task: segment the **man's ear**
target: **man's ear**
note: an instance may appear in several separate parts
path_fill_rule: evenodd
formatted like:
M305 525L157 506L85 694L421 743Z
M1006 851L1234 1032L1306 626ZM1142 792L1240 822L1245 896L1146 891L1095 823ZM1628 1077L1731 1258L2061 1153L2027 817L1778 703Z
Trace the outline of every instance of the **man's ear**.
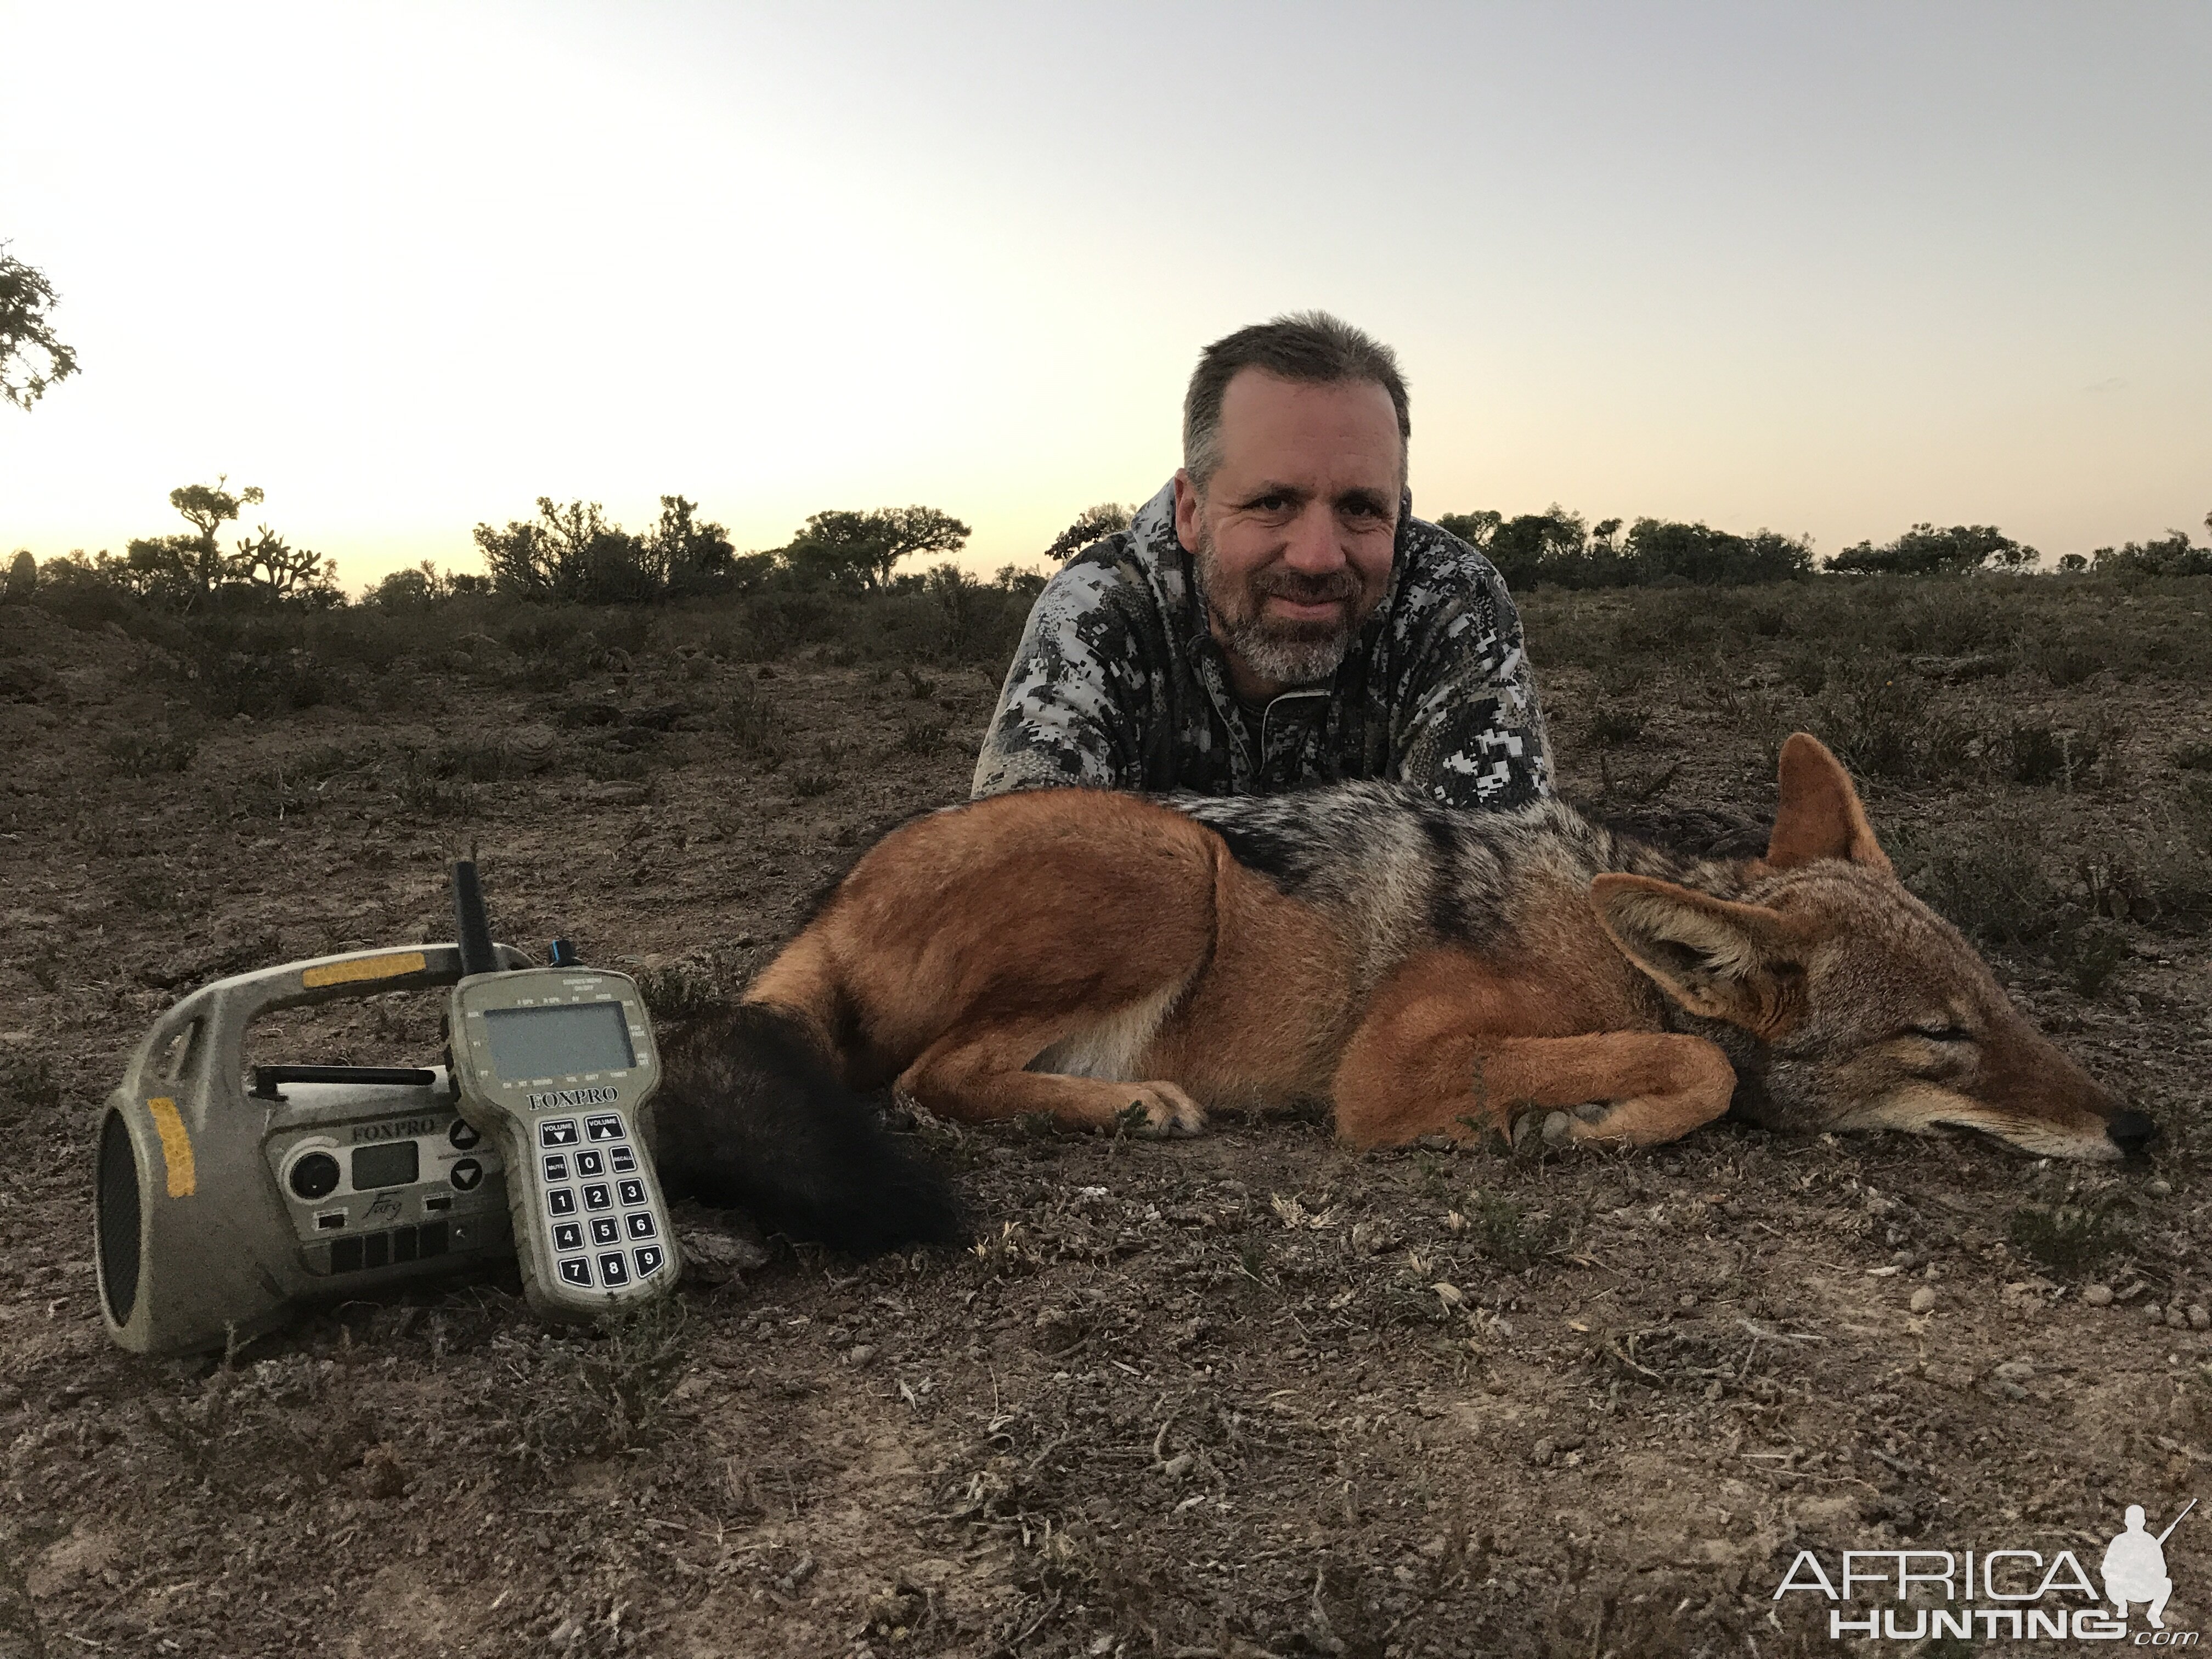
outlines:
M1779 805L1765 860L1777 872L1819 859L1841 859L1889 872L1892 866L1877 842L1847 772L1827 749L1809 733L1791 734L1782 747L1779 763Z
M1178 538L1186 551L1196 553L1200 538L1200 518L1202 507L1200 494L1187 469L1178 469L1173 478L1175 495L1175 521Z
M1651 878L1606 873L1592 880L1591 900L1601 923L1624 953L1682 1007L1698 1016L1724 1020L1765 1036L1777 1035L1792 1023L1802 1006L1805 940L1798 927L1781 914L1765 907L1726 901Z

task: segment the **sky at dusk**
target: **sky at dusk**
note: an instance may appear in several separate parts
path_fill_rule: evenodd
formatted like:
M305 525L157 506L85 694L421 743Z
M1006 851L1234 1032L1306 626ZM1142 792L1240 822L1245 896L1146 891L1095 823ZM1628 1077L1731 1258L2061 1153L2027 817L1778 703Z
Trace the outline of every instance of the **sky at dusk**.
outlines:
M1824 555L1915 523L1994 523L2052 555L2203 525L2212 488L2212 6L2189 3L935 4L31 4L0 0L0 235L59 291L54 322L82 367L27 414L0 405L0 545L48 556L177 529L167 490L221 474L267 491L249 515L335 557L350 590L416 559L477 569L471 526L528 515L537 495L592 500L641 528L664 492L690 495L744 549L776 546L818 509L929 503L970 523L969 565L1029 562L1085 505L1149 496L1177 465L1182 383L1207 340L1285 310L1327 307L1395 346L1412 386L1415 510L1649 514L1811 535Z

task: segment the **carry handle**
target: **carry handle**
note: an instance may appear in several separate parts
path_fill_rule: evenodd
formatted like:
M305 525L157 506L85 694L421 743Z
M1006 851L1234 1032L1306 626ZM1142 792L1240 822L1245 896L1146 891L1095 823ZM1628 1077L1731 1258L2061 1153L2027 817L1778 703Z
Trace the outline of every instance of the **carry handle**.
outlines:
M158 1018L136 1051L126 1071L124 1088L141 1097L167 1089L181 1091L212 1079L212 1069L240 1056L245 1031L255 1019L273 1010L397 992L439 988L465 977L461 951L454 943L436 943L393 949L369 950L290 963L216 981L184 998ZM501 969L528 968L532 960L514 946L494 946ZM189 1045L167 1072L155 1073L181 1036Z

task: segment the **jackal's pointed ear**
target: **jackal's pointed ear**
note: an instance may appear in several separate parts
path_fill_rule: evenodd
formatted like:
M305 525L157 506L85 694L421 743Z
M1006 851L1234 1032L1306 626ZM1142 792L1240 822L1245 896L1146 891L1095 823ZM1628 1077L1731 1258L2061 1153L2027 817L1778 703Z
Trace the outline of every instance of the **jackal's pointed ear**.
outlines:
M1782 870L1819 859L1840 859L1890 872L1890 863L1878 844L1848 774L1832 752L1809 733L1793 733L1784 744L1779 758L1779 804L1765 860L1772 869Z
M1724 1020L1771 1036L1791 1023L1802 1002L1805 939L1797 927L1778 912L1765 907L1726 901L1655 878L1607 873L1594 879L1590 896L1600 920L1622 951L1679 1004L1694 1015Z

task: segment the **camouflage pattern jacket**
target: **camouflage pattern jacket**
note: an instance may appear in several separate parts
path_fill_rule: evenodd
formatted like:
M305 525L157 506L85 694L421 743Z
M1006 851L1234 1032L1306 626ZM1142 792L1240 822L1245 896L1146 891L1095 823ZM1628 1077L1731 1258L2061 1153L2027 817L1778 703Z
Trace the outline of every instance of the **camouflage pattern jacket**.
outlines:
M1286 692L1256 711L1234 696L1223 652L1210 633L1192 559L1176 537L1171 484L1139 511L1128 529L1082 550L1050 580L1033 606L982 746L971 790L976 798L1024 788L1075 785L1152 793L1184 790L1214 795L1267 794L1314 784L1364 778L1416 784L1437 802L1456 806L1517 806L1550 793L1545 731L1516 612L1496 570L1483 556L1439 526L1401 514L1388 590L1328 684Z

